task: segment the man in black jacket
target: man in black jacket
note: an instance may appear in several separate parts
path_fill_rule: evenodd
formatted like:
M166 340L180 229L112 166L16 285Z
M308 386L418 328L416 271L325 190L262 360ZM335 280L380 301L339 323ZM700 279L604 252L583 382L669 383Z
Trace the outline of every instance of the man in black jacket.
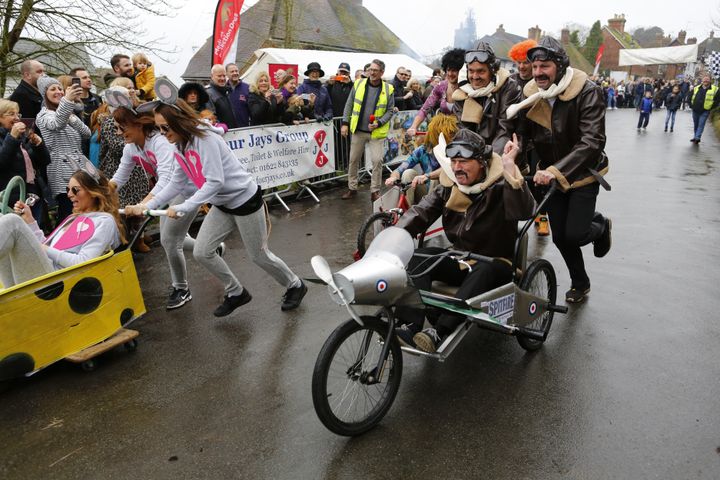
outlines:
M42 106L42 97L37 88L37 79L45 74L44 67L41 63L35 60L26 60L21 64L20 71L22 78L20 83L10 97L10 100L19 104L21 114L25 118L36 118Z
M231 129L240 127L234 114L230 98L231 87L227 86L227 74L224 66L216 63L211 70L211 80L210 84L206 89L211 101L214 105L217 118L220 123L225 123Z
M333 117L342 117L344 113L344 109L353 87L353 82L350 77L350 65L344 62L339 65L336 76L327 82L326 87L330 95L333 108ZM350 142L347 138L343 137L339 134L339 128L335 128L335 149L336 160L345 159L346 163L349 159Z

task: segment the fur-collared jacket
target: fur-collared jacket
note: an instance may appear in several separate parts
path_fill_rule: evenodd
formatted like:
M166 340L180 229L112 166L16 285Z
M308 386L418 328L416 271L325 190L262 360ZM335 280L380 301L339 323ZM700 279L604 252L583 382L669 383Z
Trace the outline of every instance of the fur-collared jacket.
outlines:
M516 120L507 120L506 110L508 106L520 101L522 92L520 88L507 70L499 68L494 79L496 85L491 94L486 97L471 98L466 92L461 89L467 82L460 83L460 87L453 92L454 111L458 119L464 127L472 130L481 135L487 144L492 144L494 153L502 154L507 141L511 139L516 127Z
M531 217L536 203L518 168L514 177L505 174L500 155L494 154L491 160L486 178L480 185L479 193L465 194L442 172L440 178L440 185L424 197L421 202L415 205L402 216L397 226L404 228L412 235L416 235L426 230L438 217L442 216L442 223L446 235L455 248L491 257L512 260L517 232L517 222Z
M599 176L604 176L608 170L608 159L604 151L606 141L605 128L605 118L606 106L601 88L589 80L584 72L575 69L573 78L566 90L556 98L552 107L547 100L541 99L521 117L524 124L520 130L522 135L530 138L539 158L538 169L545 169L554 174L560 187L564 191L596 182L598 178L593 172L597 172ZM524 88L524 96L529 96L539 91L536 82L532 79Z

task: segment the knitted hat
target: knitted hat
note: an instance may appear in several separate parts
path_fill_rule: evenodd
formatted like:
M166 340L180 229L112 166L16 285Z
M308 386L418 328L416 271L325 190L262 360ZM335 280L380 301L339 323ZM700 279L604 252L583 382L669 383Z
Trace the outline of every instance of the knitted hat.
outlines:
M41 95L44 104L45 101L45 97L47 90L51 85L56 84L61 86L60 82L56 79L49 76L40 76L37 81L37 88Z

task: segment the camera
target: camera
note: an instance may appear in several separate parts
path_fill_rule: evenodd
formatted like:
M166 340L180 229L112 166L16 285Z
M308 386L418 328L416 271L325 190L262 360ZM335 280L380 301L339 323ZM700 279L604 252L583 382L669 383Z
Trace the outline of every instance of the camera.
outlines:
M310 98L310 94L303 93L302 95L301 93L301 98L304 100L309 100Z

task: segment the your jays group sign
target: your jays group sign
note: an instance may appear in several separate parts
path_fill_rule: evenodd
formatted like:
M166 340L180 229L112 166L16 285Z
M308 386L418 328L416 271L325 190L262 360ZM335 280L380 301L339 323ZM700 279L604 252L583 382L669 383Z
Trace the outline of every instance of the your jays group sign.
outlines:
M312 123L305 125L274 127L262 127L229 131L223 136L231 150L253 176L262 189L266 189L335 172L333 126L320 123Z

